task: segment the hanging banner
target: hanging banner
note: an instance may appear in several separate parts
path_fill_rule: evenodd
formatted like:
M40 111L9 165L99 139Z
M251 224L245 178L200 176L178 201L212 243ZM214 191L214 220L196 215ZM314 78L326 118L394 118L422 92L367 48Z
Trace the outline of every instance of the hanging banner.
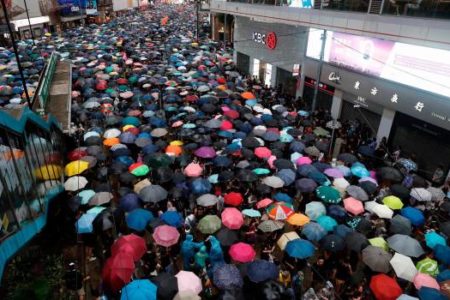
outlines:
M85 10L87 15L96 15L98 14L97 5L97 0L82 0L82 6Z
M60 15L64 17L68 17L81 15L81 9L80 4L81 6L81 1L79 0L58 0Z

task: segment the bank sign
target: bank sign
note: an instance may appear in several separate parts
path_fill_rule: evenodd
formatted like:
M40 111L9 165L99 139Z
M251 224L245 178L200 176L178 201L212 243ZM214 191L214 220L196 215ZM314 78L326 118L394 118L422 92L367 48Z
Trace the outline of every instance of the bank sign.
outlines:
M265 45L268 48L272 50L276 48L277 44L277 37L275 33L275 32L262 33L260 32L253 32L252 36L252 40L256 43Z

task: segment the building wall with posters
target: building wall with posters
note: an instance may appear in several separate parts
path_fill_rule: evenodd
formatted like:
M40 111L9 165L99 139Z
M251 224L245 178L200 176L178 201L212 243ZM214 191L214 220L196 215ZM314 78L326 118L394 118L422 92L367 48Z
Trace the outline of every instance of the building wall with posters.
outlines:
M286 79L286 73L282 71L288 72L292 75L294 64L301 65L304 56L307 39L308 28L304 27L260 22L256 22L244 17L236 17L235 20L233 42L235 50L239 56L246 55L249 61L249 68L248 73L259 77L263 81L273 86L280 84L292 86L292 83L284 82L287 80L277 80L277 74L281 77ZM261 78L269 73L270 78Z

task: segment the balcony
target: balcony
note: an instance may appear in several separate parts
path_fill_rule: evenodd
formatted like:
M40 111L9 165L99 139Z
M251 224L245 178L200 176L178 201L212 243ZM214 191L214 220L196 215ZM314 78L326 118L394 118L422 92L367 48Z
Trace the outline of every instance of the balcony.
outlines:
M280 5L280 1L287 0L257 0L253 3L235 2L228 2L216 0L211 0L209 10L213 13L223 13L238 16L247 17L255 21L286 24L324 29L352 34L372 37L442 49L450 50L450 24L448 20L401 16L367 13L369 8L375 0L371 0L367 6L359 0L358 5L352 6L345 4L347 0L342 0L342 6L336 6L335 2L320 3L319 9L296 8L285 5ZM403 8L399 8L399 14ZM317 1L314 6L318 5Z

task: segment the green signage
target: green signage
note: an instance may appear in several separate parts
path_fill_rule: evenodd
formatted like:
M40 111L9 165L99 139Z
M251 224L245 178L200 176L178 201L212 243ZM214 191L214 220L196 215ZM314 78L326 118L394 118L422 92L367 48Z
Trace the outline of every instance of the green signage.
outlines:
M48 62L46 67L45 72L42 78L42 82L39 89L38 93L38 97L40 104L41 109L45 109L46 104L48 100L49 95L52 81L55 71L57 63L57 55L53 52Z

